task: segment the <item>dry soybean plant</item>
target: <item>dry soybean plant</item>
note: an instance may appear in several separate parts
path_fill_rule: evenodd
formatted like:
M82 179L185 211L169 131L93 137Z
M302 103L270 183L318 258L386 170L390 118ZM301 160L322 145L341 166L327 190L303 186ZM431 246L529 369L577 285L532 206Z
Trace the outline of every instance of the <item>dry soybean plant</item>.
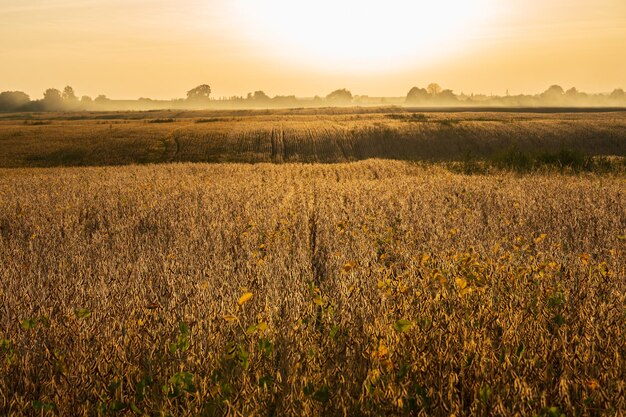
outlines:
M325 165L228 165L183 164L97 168L18 169L0 171L0 409L2 415L335 415L621 415L626 408L626 279L626 193L623 176L540 174L459 175L435 166L424 167L402 162L371 160L349 164Z

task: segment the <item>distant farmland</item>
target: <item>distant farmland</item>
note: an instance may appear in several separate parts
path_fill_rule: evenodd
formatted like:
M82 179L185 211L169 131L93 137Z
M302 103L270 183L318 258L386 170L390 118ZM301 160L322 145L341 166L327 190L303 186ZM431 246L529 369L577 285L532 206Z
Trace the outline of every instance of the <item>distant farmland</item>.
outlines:
M311 162L334 163L376 158L416 161L491 161L519 164L519 159L544 160L565 151L579 158L598 156L626 156L626 112L588 113L428 113L367 109L330 109L325 112L320 110L280 111L99 113L6 115L0 119L0 167L116 165L173 162L232 162L254 163L265 162Z

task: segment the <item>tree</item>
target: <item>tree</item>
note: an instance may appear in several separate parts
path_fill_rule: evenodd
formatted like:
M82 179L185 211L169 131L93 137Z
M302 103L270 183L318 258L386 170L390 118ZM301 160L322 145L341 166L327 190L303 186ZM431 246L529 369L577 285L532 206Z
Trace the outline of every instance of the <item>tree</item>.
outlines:
M440 94L442 90L442 89L440 85L436 83L432 83L428 85L427 90L430 95L434 97Z
M52 88L50 88L45 91L43 95L43 99L47 101L61 101L62 99L62 94L58 89Z
M19 91L7 91L0 93L0 111L12 111L17 110L24 106L30 102L30 98L26 93Z
M46 110L63 110L63 98L62 94L59 90L54 88L50 88L44 92L43 105Z
M70 86L66 86L63 91L62 96L63 100L67 102L74 102L78 100L73 88Z
M445 104L453 104L457 102L458 102L458 97L454 94L452 90L448 89L445 89L438 94L437 99L440 103Z
M584 92L580 92L576 87L572 87L565 92L564 97L569 101L574 104L578 101L587 99L588 95Z
M198 86L187 92L187 100L208 100L212 91L210 86L206 84Z
M248 93L247 99L250 100L261 102L269 101L271 100L270 98L265 92L261 91L255 91L254 94L250 93Z
M626 93L623 89L619 88L616 88L610 95L611 99L622 100L626 98Z
M94 99L94 104L96 104L98 106L104 106L108 104L111 100L105 95L101 95L103 94L99 95Z
M421 103L426 102L430 98L427 90L423 88L413 87L408 93L405 101L408 103Z
M344 104L351 103L353 99L352 93L348 90L344 88L345 89L339 89L334 91L327 95L326 100L332 103L339 104Z
M276 96L272 98L272 102L274 106L285 107L295 107L298 105L298 101L296 97L293 95L289 95L291 96Z
M79 100L75 93L73 88L70 86L66 86L63 91L62 93L62 97L64 102L64 106L66 110L69 109L75 109L77 108L79 104Z
M564 89L558 85L552 85L545 91L541 94L541 98L545 101L549 103L555 104L561 101L565 93Z

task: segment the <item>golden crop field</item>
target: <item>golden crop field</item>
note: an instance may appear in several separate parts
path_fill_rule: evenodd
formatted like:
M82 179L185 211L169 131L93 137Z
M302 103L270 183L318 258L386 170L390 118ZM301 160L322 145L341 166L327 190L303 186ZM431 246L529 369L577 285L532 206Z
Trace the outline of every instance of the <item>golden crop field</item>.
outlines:
M625 157L626 153L626 112L546 114L536 113L421 113L392 109L310 109L283 111L152 112L29 114L8 115L0 119L0 167L28 167L125 165L131 163L198 162L233 162L248 163L271 162L313 162L336 163L374 158L433 161L509 160L518 153L533 158L555 154L564 149L576 151L580 157L613 156Z
M203 415L207 416L292 415L440 415L622 416L626 407L626 178L624 171L626 120L624 113L555 115L505 114L309 114L303 111L289 114L195 114L172 116L127 113L114 120L71 120L69 115L0 120L0 352L0 415ZM341 162L335 163L235 163L240 162Z

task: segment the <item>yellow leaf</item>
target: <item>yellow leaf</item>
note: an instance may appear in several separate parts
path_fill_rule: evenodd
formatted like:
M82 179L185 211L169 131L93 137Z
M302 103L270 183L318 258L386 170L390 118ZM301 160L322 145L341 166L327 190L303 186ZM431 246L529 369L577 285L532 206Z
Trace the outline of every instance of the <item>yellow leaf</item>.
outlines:
M372 357L375 358L381 358L385 357L388 353L389 351L386 345L382 342L381 342L377 349L375 349L372 353Z
M461 290L465 289L468 285L467 280L466 280L463 278L456 278L455 281L457 285Z
M460 295L463 296L472 292L474 290L470 287L466 287L460 291Z
M347 263L343 266L343 270L346 272L350 272L349 271L355 268L356 264L356 263L352 261Z
M239 305L243 305L246 302L252 298L253 294L252 292L246 292L239 298L238 303Z
M268 326L266 322L259 322L257 326L257 329L262 332L263 331L267 330Z
M447 282L446 278L438 271L437 270L434 274L434 278L437 279L442 286L446 284Z
M238 319L237 318L237 317L231 314L228 314L223 317L227 322L232 322Z
M579 255L581 262L586 265L589 263L590 259L590 255L586 253L583 253Z

